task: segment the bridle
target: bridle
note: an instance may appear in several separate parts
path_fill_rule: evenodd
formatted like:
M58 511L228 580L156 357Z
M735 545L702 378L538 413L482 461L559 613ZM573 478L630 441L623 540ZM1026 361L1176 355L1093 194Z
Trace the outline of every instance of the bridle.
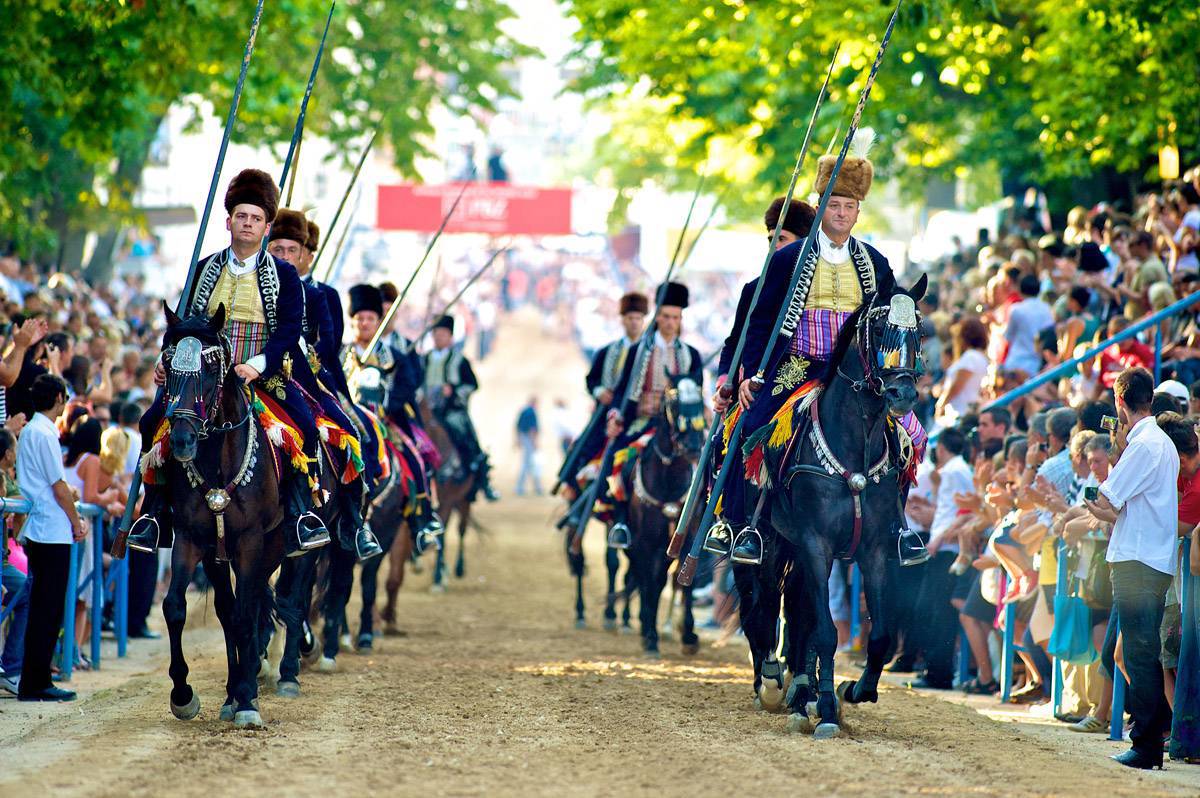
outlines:
M704 429L703 413L693 416L679 414L680 402L701 403L698 387L690 381L685 384L665 390L662 409L663 423L659 425L647 448L664 466L687 454L682 445L678 433L685 432L699 421L697 429ZM646 487L643 474L643 459L639 457L634 468L634 493L641 502L658 510L672 523L678 518L681 511L680 502L687 490L687 484L679 496L672 500L664 500L653 496ZM670 444L669 451L664 451L660 441L665 436ZM690 391L695 391L694 399Z
M163 361L167 368L166 392L167 408L166 417L173 422L177 420L189 426L200 440L234 431L250 422L251 414L249 399L243 390L241 418L237 421L214 423L211 415L220 407L223 399L225 379L230 369L231 351L228 339L220 333L218 344L205 346L196 337L188 336L165 349ZM213 397L211 403L207 402L202 384L191 407L181 406L184 390L194 380L200 380L205 366L220 375L212 391Z

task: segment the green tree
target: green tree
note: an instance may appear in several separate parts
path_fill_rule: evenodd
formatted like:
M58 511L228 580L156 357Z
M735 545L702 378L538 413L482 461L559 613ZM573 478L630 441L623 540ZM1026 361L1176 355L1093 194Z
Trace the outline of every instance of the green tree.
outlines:
M1159 145L1173 139L1188 160L1200 159L1200 54L1193 41L1200 24L1200 6L1189 0L935 0L905 4L863 121L881 136L874 158L914 194L932 178L964 177L974 170L998 171L1011 181L1065 182L1107 169L1129 174L1133 181L1157 177L1153 166ZM799 144L815 95L836 42L843 43L817 141L826 142L847 122L892 7L872 0L710 0L697 4L649 0L563 0L579 23L580 88L600 96L626 93L631 86L657 100L673 118L700 122L698 137L729 135L751 141L761 161L760 176L786 174Z

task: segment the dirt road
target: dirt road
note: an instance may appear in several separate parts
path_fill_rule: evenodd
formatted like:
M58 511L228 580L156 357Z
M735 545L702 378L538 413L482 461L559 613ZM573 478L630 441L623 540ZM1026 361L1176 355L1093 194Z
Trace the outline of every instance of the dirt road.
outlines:
M428 592L429 572L411 578L400 598L406 636L386 638L370 656L343 653L337 674L302 673L303 698L289 701L264 692L262 732L238 732L215 718L223 695L224 661L210 606L193 606L186 645L203 708L197 720L180 722L170 717L164 645L98 675L80 675L81 700L72 705L38 706L0 700L0 796L217 795L550 795L694 796L722 795L965 795L1194 796L1200 793L1200 769L1171 764L1165 773L1134 774L1105 759L1115 744L1045 726L994 720L970 707L896 687L885 687L879 705L847 710L848 734L825 743L785 732L785 717L753 711L744 649L740 643L685 659L668 640L661 662L642 659L636 639L598 630L602 569L591 571L588 585L590 630L573 629L569 583L559 544L546 522L556 506L550 500L510 498L479 512L487 535L468 539L468 575L442 596ZM517 391L537 385L549 358L568 351L566 344L540 338L528 319L502 339L496 362L514 364L493 386ZM510 447L514 408L483 410L487 395L476 406L495 417L492 448ZM544 378L556 387L575 378L574 366ZM587 541L591 563L599 562L599 534Z

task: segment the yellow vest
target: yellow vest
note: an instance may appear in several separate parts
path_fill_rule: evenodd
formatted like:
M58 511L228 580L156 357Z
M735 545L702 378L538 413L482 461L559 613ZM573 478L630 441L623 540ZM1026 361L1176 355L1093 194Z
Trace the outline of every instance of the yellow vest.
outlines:
M818 258L813 281L807 300L805 308L851 313L863 303L862 289L852 259L836 266L822 258Z
M214 288L208 304L208 311L211 316L222 303L225 307L227 321L264 324L266 320L261 295L259 291L257 270L240 275L234 275L226 266L222 271Z

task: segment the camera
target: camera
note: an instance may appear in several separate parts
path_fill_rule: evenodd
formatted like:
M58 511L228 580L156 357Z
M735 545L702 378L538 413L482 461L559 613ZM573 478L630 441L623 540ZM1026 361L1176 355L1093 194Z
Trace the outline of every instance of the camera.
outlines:
M1098 486L1086 486L1083 495L1086 500L1094 502L1098 500L1099 496L1099 490Z
M1104 415L1101 419L1100 424L1103 429L1112 432L1116 431L1118 424L1118 420L1116 417L1109 415Z

